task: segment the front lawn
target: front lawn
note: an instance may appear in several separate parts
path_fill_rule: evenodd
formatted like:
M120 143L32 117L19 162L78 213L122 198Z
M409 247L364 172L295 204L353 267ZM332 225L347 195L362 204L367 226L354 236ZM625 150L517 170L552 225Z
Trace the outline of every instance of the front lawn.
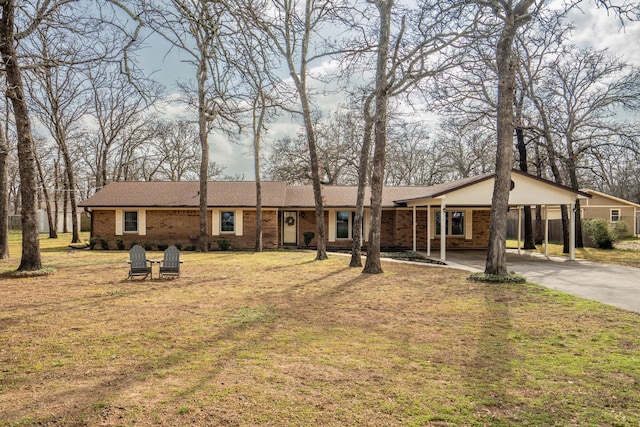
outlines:
M128 252L69 250L67 235L58 241L44 239L43 266L56 271L45 277L12 278L0 275L0 426L71 425L167 426L182 425L374 426L547 425L639 426L640 420L640 315L529 284L489 284L466 281L469 273L426 264L384 263L385 274L370 276L348 267L349 257L333 256L327 261L313 261L315 253L287 251L256 254L245 252L182 253L184 276L175 280L126 281ZM0 262L0 273L15 269L20 260L15 249L9 262ZM161 258L161 252L150 252L150 258Z

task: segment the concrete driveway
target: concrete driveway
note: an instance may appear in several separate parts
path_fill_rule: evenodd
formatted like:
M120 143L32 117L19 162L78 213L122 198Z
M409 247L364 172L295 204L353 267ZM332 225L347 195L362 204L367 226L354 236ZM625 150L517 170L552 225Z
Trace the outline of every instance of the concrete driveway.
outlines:
M523 275L530 282L539 284L549 288L640 313L640 269L631 267L595 263L583 260L570 261L566 258L560 257L546 257L541 254L522 251L522 255L518 255L516 250L507 250L507 258L508 270ZM463 269L471 271L483 271L486 259L486 251L452 251L447 251L447 263L450 267Z

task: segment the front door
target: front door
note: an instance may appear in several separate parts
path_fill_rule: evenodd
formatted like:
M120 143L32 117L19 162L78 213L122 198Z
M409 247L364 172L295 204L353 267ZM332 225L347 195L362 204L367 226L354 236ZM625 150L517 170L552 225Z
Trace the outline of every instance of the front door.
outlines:
M283 211L283 245L297 245L297 231L298 227L297 220L297 211Z

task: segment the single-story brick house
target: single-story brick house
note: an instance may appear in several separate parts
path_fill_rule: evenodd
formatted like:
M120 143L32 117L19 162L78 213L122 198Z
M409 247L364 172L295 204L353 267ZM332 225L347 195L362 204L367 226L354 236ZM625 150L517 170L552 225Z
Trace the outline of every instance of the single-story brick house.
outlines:
M431 252L431 248L439 248L443 260L446 248L487 248L491 201L495 174L489 173L434 186L385 187L383 193L383 209L381 246ZM195 245L199 231L199 182L114 182L80 204L91 214L91 237L107 239L113 248L119 239L128 247L134 241L153 245L178 243L185 247ZM312 186L289 185L284 182L262 182L263 248L304 247L303 233L317 230ZM255 182L210 182L208 188L208 213L209 235L214 249L217 238L227 238L233 248L253 248L255 244L256 193ZM350 248L357 190L356 186L324 186L322 190L325 211L323 220L327 231L327 245L329 249ZM509 204L515 207L526 205L574 205L577 198L588 198L587 194L517 171L513 171ZM365 247L369 228L369 210L365 209L364 231ZM365 202L367 208L371 197L367 191Z

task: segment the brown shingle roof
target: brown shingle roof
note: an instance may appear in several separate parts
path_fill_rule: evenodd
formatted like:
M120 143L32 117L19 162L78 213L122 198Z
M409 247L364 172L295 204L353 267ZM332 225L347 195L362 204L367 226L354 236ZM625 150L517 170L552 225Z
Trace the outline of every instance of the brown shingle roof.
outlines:
M79 205L83 207L199 207L199 182L115 182L108 185ZM255 206L256 202L256 189L255 182L208 182L208 206L240 207ZM286 183L282 182L262 182L262 204L266 207L282 207L285 199Z
M79 205L83 207L190 207L194 208L199 206L199 182L113 182ZM493 172L428 187L424 186L384 187L382 207L391 207L416 199L434 198L493 177ZM262 203L264 207L281 208L311 208L315 206L312 186L290 186L283 182L266 181L262 183ZM234 181L208 183L208 207L255 207L256 195L255 182ZM323 186L322 191L324 206L329 208L354 207L356 203L357 186ZM573 191L566 187L514 170L513 173L520 174L566 190ZM366 188L364 203L366 207L370 206L370 189ZM577 192L589 198L587 193Z
M83 207L197 207L199 203L199 184L195 182L113 182L79 205ZM284 207L311 208L315 206L312 186L289 186L284 182L262 182L263 207ZM248 207L255 206L256 194L254 182L229 181L231 182L210 182L208 189L208 206L235 207ZM346 207L355 206L357 191L356 186L323 186L322 192L326 207ZM431 187L385 187L383 194L383 206L388 207L394 206L394 201L420 197ZM365 206L370 206L370 189L365 191Z

